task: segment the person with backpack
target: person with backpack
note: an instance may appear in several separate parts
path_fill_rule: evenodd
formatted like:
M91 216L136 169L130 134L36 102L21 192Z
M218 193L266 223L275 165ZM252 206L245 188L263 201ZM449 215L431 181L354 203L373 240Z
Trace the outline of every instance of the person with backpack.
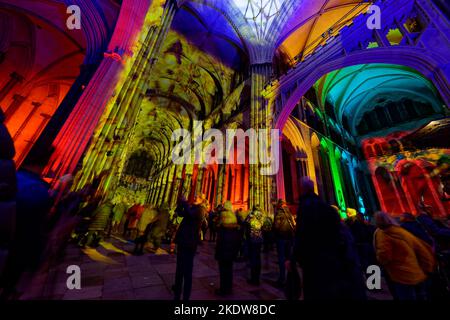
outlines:
M285 264L286 260L290 258L293 245L293 241L295 232L295 222L294 218L285 201L279 198L276 209L273 227L273 231L275 238L278 258L279 272L279 277L277 281L277 285L281 287L284 285L286 276Z
M245 221L247 233L248 249L250 268L251 272L251 276L247 283L254 285L260 285L261 263L261 252L263 241L262 229L264 221L263 213L259 206L260 205L255 205L252 210L247 217Z

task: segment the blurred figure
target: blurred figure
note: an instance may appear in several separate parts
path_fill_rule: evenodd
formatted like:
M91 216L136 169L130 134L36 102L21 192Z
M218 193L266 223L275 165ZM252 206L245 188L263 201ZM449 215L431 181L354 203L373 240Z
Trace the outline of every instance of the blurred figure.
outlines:
M208 222L208 218L209 204L205 194L201 194L198 198L198 200L197 200L205 209L205 213L203 217L202 216L201 233L201 239L202 241L206 240L206 235L208 228L209 223Z
M17 207L15 223L14 236L11 245L10 254L7 258L6 265L0 283L4 290L2 294L3 298L10 296L13 298L16 291L16 285L24 272L32 272L36 270L40 264L45 247L47 236L47 226L49 213L53 203L49 193L50 186L36 174L20 170L17 174L17 190L16 201Z
M223 208L220 204L216 208L209 213L208 223L209 227L209 240L210 242L214 242L216 241L217 231L217 227L218 219Z
M2 110L0 107L0 281L5 267L8 257L12 250L15 229L16 211L16 203L17 181L15 164L13 159L15 155L15 150L13 141L6 127L3 123L5 118ZM2 283L0 283L0 288L2 287Z
M286 275L285 264L286 260L290 259L292 251L294 237L295 231L295 222L294 218L285 201L279 198L276 208L274 222L273 227L276 243L277 253L278 257L279 273L279 277L277 281L278 286L283 286L285 281Z
M164 236L166 232L170 216L170 210L168 204L164 203L158 211L158 218L153 225L150 231L149 241L151 246L151 251L155 252L161 247L161 243Z
M158 214L157 211L153 205L145 205L141 216L137 224L137 235L135 241L135 248L133 254L137 255L141 255L145 252L143 252L145 244L147 241L148 235L150 231L152 225L157 219Z
M194 259L197 248L200 241L200 230L203 217L208 213L203 203L201 198L197 198L193 205L191 207L185 199L180 200L176 210L177 215L183 218L179 227L175 238L175 242L177 245L177 261L175 279L174 292L176 301L180 300L183 291L183 300L189 301L192 287L192 275Z
M415 216L411 213L405 212L400 217L400 222L401 227L408 231L415 236L420 239L424 241L433 248L434 248L435 244L435 242L433 238L429 235L427 230L417 221Z
M216 294L221 295L226 295L231 294L232 290L233 276L233 263L237 256L241 242L238 222L235 214L232 209L232 205L230 201L226 201L218 219L217 227L218 233L216 248L215 257L219 264L220 282L220 289L216 290Z
M239 208L236 215L237 215L238 223L240 228L239 228L241 236L241 245L238 256L238 260L244 260L248 258L248 249L247 232L247 228L246 219L248 215L249 212L244 210L241 208Z
M111 226L111 232L114 233L118 233L119 231L120 224L127 210L127 206L123 200L122 198L119 198L117 202L113 208L113 214Z
M267 253L268 252L272 250L274 241L274 236L272 228L273 228L273 222L271 217L267 214L263 214L263 224L262 228L263 242L263 252Z
M261 263L261 252L263 241L262 229L264 221L263 213L259 206L260 205L255 205L252 210L247 217L245 221L247 234L248 248L251 275L249 280L247 282L253 285L260 285Z
M142 204L135 204L127 211L126 216L126 220L124 226L123 236L126 238L132 238L136 236L132 233L136 233L136 230L138 222L145 208L144 208Z
M434 271L436 264L432 248L425 242L421 240L399 226L396 221L384 212L378 212L375 216L377 228L374 237L374 244L378 261L386 271L392 284L393 295L395 300L428 300L428 296L426 282L428 275Z
M438 220L433 219L432 211L432 207L424 204L420 204L419 207L420 213L416 219L424 229L428 232L430 236L434 238L438 250L450 250L450 228L449 228Z
M106 201L106 202L102 204L94 211L93 216L88 228L88 233L87 238L86 245L90 247L96 247L104 236L104 232L107 228L109 219L112 214L112 210L113 206L110 201Z
M365 274L367 269L369 265L372 265L375 261L375 255L373 247L373 236L375 229L365 221L363 214L357 213L356 215L348 219L346 222L349 228L355 242L358 254L361 264L362 270Z
M304 300L366 300L364 282L359 261L350 231L341 222L339 213L329 205L323 202L314 191L314 183L306 177L301 180L300 189L300 203L297 215L297 227L292 262L287 263L289 270L295 266L291 263L298 262L303 271Z

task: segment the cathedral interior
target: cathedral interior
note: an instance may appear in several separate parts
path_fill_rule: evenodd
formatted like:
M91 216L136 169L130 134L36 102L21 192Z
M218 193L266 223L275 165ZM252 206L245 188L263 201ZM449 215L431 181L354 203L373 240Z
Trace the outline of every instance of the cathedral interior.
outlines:
M377 211L382 210L395 217L405 212L416 214L421 206L431 207L434 217L447 217L450 212L450 29L449 3L444 0L316 0L312 1L290 0L84 0L62 1L0 0L0 151L2 178L11 168L38 176L54 191L70 176L72 191L94 186L94 193L104 201L161 205L174 209L181 195L191 201L202 193L212 208L229 200L235 209L248 210L257 205L271 215L278 199L284 199L294 214L299 204L301 178L308 177L313 181L315 190L324 201L337 207L343 220L360 212L369 219ZM173 139L173 133L180 128L192 133L199 124L201 131L213 130L224 133L228 130L271 129L279 135L266 137L267 150L259 149L250 143L232 145L223 152L214 149L215 162L189 161L184 164L174 164L172 155L179 141ZM261 175L262 164L250 163L250 156L261 155L278 147L277 170L273 175ZM81 22L79 28L69 28L74 19L67 6L78 5ZM214 140L204 137L192 143L206 149ZM242 164L227 162L231 155L245 159ZM11 137L15 152L9 149L5 128ZM380 9L381 24L376 27L377 13L373 5ZM10 200L6 194L0 200L6 203Z

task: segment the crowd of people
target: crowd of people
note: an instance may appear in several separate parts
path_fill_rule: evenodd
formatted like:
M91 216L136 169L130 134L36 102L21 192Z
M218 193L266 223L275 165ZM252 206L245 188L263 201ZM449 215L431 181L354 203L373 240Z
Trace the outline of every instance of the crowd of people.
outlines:
M82 247L97 247L102 240L111 236L120 237L134 243L133 255L162 251L163 242L168 252L176 255L177 262L173 290L175 300L189 300L192 287L192 277L195 255L203 241L215 243L215 256L220 276L220 285L215 294L226 297L233 293L233 264L238 261L246 261L248 268L248 283L253 287L261 284L262 253L272 254L275 248L278 265L278 276L273 285L285 289L287 299L298 299L300 289L305 300L367 300L366 272L368 267L374 265L381 267L384 278L395 300L428 300L449 298L449 269L450 229L445 222L434 219L428 206L422 205L418 216L406 213L396 219L387 213L379 212L374 215L372 223L361 213L342 221L337 207L325 203L314 191L314 183L305 177L298 188L301 195L298 209L295 216L284 200L275 202L273 215L269 215L256 205L247 211L242 209L234 210L230 200L212 209L204 195L200 194L191 202L179 198L176 208L171 209L168 204L157 206L141 203L130 205L120 196L113 201L96 196L98 181L77 191L58 193L58 187L53 192L36 177L21 173L19 177L22 181L18 198L18 227L20 238L15 244L1 280L1 285L11 291L23 272L43 263L49 265L56 260L67 242L71 241ZM63 189L70 189L71 177L62 180ZM31 194L25 190L35 190Z
M432 300L449 299L449 263L450 227L442 221L433 219L429 207L422 205L418 217L406 212L397 220L384 212L375 213L372 225L365 216L359 213L343 221L337 208L324 202L314 191L314 183L305 177L300 187L301 198L296 218L283 200L277 201L273 218L268 215L256 204L248 213L241 209L234 212L229 200L211 211L203 196L198 196L193 204L180 200L175 214L183 218L175 238L177 246L177 265L174 289L175 299L189 300L192 283L192 271L197 245L206 238L206 230L209 229L209 241L216 241L215 254L220 276L220 288L216 290L216 294L226 296L232 293L233 283L233 262L244 259L248 261L249 271L248 284L256 286L260 285L261 271L261 253L275 245L279 270L276 285L285 289L287 298L298 299L299 294L292 294L292 287L302 288L304 300L367 300L368 266L379 266L394 300ZM292 277L298 273L299 266L302 274L300 285L300 277Z

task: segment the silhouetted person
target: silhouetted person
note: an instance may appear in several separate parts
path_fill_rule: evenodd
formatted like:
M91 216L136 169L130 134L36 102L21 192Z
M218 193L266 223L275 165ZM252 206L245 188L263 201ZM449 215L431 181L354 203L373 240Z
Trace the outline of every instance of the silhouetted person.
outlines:
M278 260L279 270L279 277L277 281L277 285L281 286L284 284L286 276L285 263L287 259L290 259L292 251L295 232L295 221L293 216L285 201L280 199L277 204L274 220L273 229L274 234L276 243Z
M219 205L213 210L209 213L208 221L209 227L209 241L213 242L216 241L217 233L217 228L216 224L222 210L223 209L221 205Z
M350 232L341 221L338 211L322 201L314 191L314 183L307 178L303 178L300 187L300 203L297 215L297 228L293 256L293 260L298 262L303 271L304 300L356 300L365 299L365 286L355 246ZM288 262L289 269L293 265Z
M375 228L367 223L361 213L357 213L357 215L348 219L347 224L351 232L355 242L359 258L361 263L362 270L365 274L367 267L375 262L375 255L373 247L373 235Z
M219 295L226 295L232 293L233 273L233 263L237 256L240 246L241 237L240 235L238 222L235 214L232 210L232 205L230 201L226 201L224 207L219 216L217 225L218 235L216 247L215 257L219 264L220 280L220 289L215 292Z
M163 238L166 233L170 217L170 212L168 204L164 203L159 209L157 215L158 213L158 218L152 227L150 231L149 240L152 247L152 251L156 251L160 248L161 244Z
M175 296L175 300L180 300L182 291L183 291L183 300L187 301L190 297L192 285L192 277L194 258L200 239L200 230L203 218L206 213L206 209L199 197L191 207L185 200L181 200L176 209L177 216L184 218L183 219L177 231L175 242L177 245L177 260L174 290Z
M413 214L405 212L401 215L400 220L400 226L414 235L427 243L432 247L436 246L435 245L435 241L434 240L425 228L417 221L415 216Z
M261 252L263 241L262 229L264 221L263 213L259 206L260 205L255 205L245 220L247 236L248 245L248 249L250 268L250 272L251 276L247 283L254 285L260 285L261 263Z
M138 222L137 227L137 231L138 233L135 240L135 244L134 255L142 255L144 252L144 247L147 241L151 226L153 225L158 218L158 213L154 206L150 205L145 205L141 217Z

